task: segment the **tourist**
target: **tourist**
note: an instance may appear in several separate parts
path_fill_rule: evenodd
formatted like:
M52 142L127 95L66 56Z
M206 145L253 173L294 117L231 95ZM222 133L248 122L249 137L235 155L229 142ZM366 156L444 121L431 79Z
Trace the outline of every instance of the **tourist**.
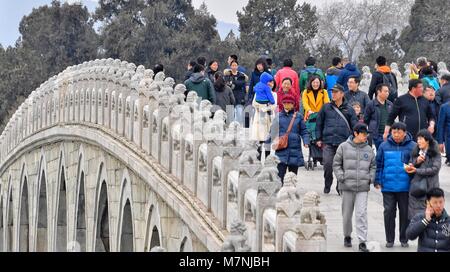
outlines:
M268 69L270 73L274 78L275 76L277 72L277 71L273 66L273 60L270 58L266 58L266 61Z
M268 72L263 72L258 83L254 88L255 92L255 96L252 105L254 107L255 111L251 128L250 129L250 139L257 141L261 144L260 147L260 155L262 152L262 145L267 138L268 133L269 134L272 121L274 115L276 110L277 106L275 99L273 95L272 90L274 82L273 78ZM270 150L266 150L266 152L270 152Z
M201 56L197 58L197 63L203 66L204 67L206 67L206 58L202 56Z
M300 101L299 94L295 91L293 87L293 83L291 78L288 77L283 79L281 83L281 87L278 91L277 93L278 101L278 111L281 112L283 111L284 107L282 103L283 97L287 95L291 95L293 96L295 100L294 107L296 111L299 111L299 105Z
M355 113L353 109L344 99L344 87L338 84L336 84L332 91L332 102L324 105L321 109L318 114L316 125L316 129L317 145L323 149L324 179L325 183L324 190L324 194L329 194L333 181L333 170L332 165L334 156L339 145L347 140L349 136L353 133L351 128L357 124L357 121ZM338 185L336 189L339 195Z
M349 91L345 93L345 100L351 105L354 101L358 102L361 108L361 111L363 114L367 105L370 101L369 96L364 92L363 92L359 89L360 79L359 77L354 76L350 76L347 83L349 90Z
M432 86L428 85L424 90L423 97L427 99L425 100L428 100L433 114L433 118L435 121L435 123L438 123L439 119L438 121L440 106L436 99L436 92L434 88ZM437 136L437 130L435 126L433 136L435 139Z
M360 72L355 64L350 62L346 57L343 61L344 67L344 68L339 75L337 80L336 83L344 87L344 91L348 93L348 85L347 85L349 77L354 76L359 78L361 77L361 73Z
M215 73L218 71L219 65L217 60L212 60L209 64L207 70L206 69L206 74L209 80L214 83L215 79Z
M438 81L436 77L434 77L434 71L432 67L428 66L422 69L422 75L423 73L422 82L425 90L428 86L431 86L435 91L439 90L440 86Z
M248 79L247 75L239 71L239 64L236 60L232 60L231 65L231 69L225 70L224 78L228 86L232 89L235 100L235 109L234 114L232 119L238 121L242 126L244 123L244 116L243 118L244 107L246 103L245 99L246 97L246 83Z
M440 146L440 151L444 153L444 142L445 144L446 160L445 162L447 166L450 166L450 100L443 105L441 107L440 111L438 124L437 129L437 140Z
M299 80L297 72L292 69L293 65L293 61L290 59L285 59L283 62L283 68L278 71L275 76L275 81L280 90L282 87L282 80L289 78L291 79L292 87L292 91L295 92L297 97L300 97ZM298 105L300 101L299 100L296 104Z
M370 83L368 95L370 99L373 99L374 95L376 95L376 87L380 84L384 84L388 85L390 94L388 98L389 101L394 102L398 95L398 84L397 79L394 73L392 73L391 68L387 64L387 60L384 56L380 56L376 59L377 71L373 73L371 83Z
M303 142L304 147L308 149L309 141L309 136L305 125L303 121L303 116L296 111L295 110L295 98L291 95L285 95L282 100L283 108L282 112L277 113L270 130L270 137L268 143L273 142L278 137L280 137L288 133L288 141L287 148L275 151L275 155L281 160L278 166L278 174L281 179L282 183L284 183L284 177L287 171L287 170L297 174L298 169L300 166L304 166L304 161L301 143ZM292 129L289 131L289 126Z
M226 111L227 106L234 106L236 102L234 97L233 92L229 86L227 86L222 73L220 72L216 72L215 75L214 84L216 99L216 105L220 107L223 111Z
M299 85L300 89L300 92L303 92L307 88L307 84L309 80L312 75L316 75L320 77L320 78L324 83L325 79L325 76L322 70L316 67L315 68L316 60L314 57L308 57L305 62L305 68L299 72L300 77L300 81Z
M364 114L361 109L362 108L360 103L357 101L353 101L351 104L351 105L355 112L358 122L359 123L364 123Z
M193 72L194 72L188 80L184 83L188 91L195 91L200 98L205 100L209 100L213 104L215 104L216 100L214 88L212 83L209 79L205 77L204 67L199 64L195 64Z
M231 64L234 60L237 64L238 62L238 56L234 54L233 54L229 56L227 61L228 65L227 69L225 69L224 74L226 74L226 70L229 69L231 69ZM246 69L242 66L239 66L238 69L238 71L244 74L246 73Z
M413 140L411 134L407 132L405 123L398 122L392 125L391 132L387 140L380 145L377 151L376 159L377 163L377 172L374 185L376 189L381 189L383 195L384 217L384 222L387 248L392 248L395 240L395 226L397 205L399 210L399 228L401 247L408 247L408 240L406 236L406 229L408 225L408 198L410 183L410 178L408 174L404 169L404 165L409 163L410 159L410 155L416 144Z
M368 129L366 125L359 123L353 129L353 135L345 142L339 146L334 157L333 164L333 170L337 179L342 196L342 211L343 221L344 243L344 247L352 247L351 239L353 210L355 210L356 232L359 242L359 251L368 252L366 244L367 240L368 224L367 215L368 193L370 190L370 184L375 181L376 166L375 155L372 148L367 143Z
M389 89L387 84L379 84L376 89L377 96L374 100L370 101L366 107L364 115L364 121L369 127L369 141L370 145L374 144L377 151L383 140L383 136L388 117L393 108L393 103L388 100L389 93Z
M327 89L329 97L333 96L332 95L332 89L335 84L336 84L338 77L342 71L343 67L342 59L339 57L334 57L332 61L332 66L326 70L326 81Z
M391 126L396 118L398 117L400 121L405 123L407 126L407 131L410 132L415 141L418 131L428 128L430 133L434 133L435 120L434 119L432 109L427 99L423 97L423 85L421 80L414 79L409 81L408 93L399 97L394 103L393 109L389 116L383 137L386 141Z
M184 81L188 80L193 73L194 66L197 64L196 61L191 60L188 64L187 67L188 70L187 71L185 74Z
M441 155L437 143L432 136L427 130L422 130L418 132L417 141L417 145L413 150L411 156L410 164L405 167L405 171L409 174L414 176L411 181L411 184L409 196L409 206L408 219L412 219L417 213L424 212L426 207L425 196L427 188L435 188L439 187L439 173L441 166ZM420 185L415 183L423 183ZM422 190L417 190L418 187Z
M156 64L153 69L154 75L154 79L159 72L164 72L164 67L163 65L159 63L160 64Z
M450 232L449 234L450 218L445 209L444 191L439 188L431 188L426 195L426 201L427 203L425 212L420 213L414 216L406 231L408 239L413 240L419 238L417 252L450 252Z
M417 62L417 66L413 63L411 64L410 69L411 73L410 74L410 80L415 79L422 79L423 75L423 68L427 67L429 65L426 57L419 57L416 62Z
M269 69L268 71L267 64L265 58L260 58L256 61L254 70L252 73L250 80L248 95L246 103L248 104L246 105L251 105L254 97L255 92L254 91L254 87L260 82L260 78L263 73L266 72L270 74Z
M436 98L437 102L443 105L449 101L450 101L450 74L448 73L444 73L440 78L440 88L437 92L436 94Z
M330 103L330 98L328 97L328 93L324 88L321 79L318 75L312 75L309 80L307 86L306 91L303 92L302 97L303 108L305 113L305 119L308 119L310 115L314 113L318 113L322 108L325 103Z

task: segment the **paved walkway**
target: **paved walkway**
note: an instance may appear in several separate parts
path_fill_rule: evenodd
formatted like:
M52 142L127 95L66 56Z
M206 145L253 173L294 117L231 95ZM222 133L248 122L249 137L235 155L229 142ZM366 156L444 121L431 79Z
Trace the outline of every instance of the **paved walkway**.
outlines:
M324 181L323 176L323 168L320 166L313 171L308 171L304 168L300 168L298 172L299 180L299 185L303 194L309 191L317 191L321 196L321 202L320 206L322 211L326 217L328 228L328 240L327 244L329 252L348 252L357 251L358 243L354 226L352 236L353 248L345 248L343 245L343 236L341 208L341 198L337 193L335 189L336 181L333 182L332 191L328 196L323 194ZM391 252L413 252L417 250L417 241L410 241L410 248L402 248L399 241L398 226L396 232L396 240L393 248L385 248L385 236L383 214L382 192L371 187L369 194L368 213L369 228L368 226L368 240L370 244L378 247L380 251ZM443 164L440 173L440 183L446 194L447 200L446 209L450 211L450 167ZM307 151L305 149L304 153L306 158ZM397 215L397 223L398 221L398 213Z

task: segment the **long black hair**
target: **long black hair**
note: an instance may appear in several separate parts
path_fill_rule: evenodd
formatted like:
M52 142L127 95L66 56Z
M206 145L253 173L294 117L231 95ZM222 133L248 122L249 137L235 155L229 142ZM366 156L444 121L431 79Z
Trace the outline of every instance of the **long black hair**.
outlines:
M268 68L267 63L265 58L261 57L262 58L257 59L257 61L256 61L254 70L255 72L259 72L258 67L257 69L258 64L262 64L263 66L263 72L268 70Z
M417 134L417 138L421 137L422 138L429 143L429 145L427 153L430 157L434 157L438 155L439 151L437 142L434 139L432 135L428 130L424 129L422 130L420 130ZM420 148L417 145L413 152L413 156L415 157L419 155Z
M215 80L214 82L214 86L216 91L223 91L226 85L223 74L220 72L216 72L214 75Z
M307 90L309 90L313 91L312 84L312 83L315 79L319 79L320 83L319 89L317 90L319 91L323 89L324 89L323 82L321 78L319 77L321 76L315 75L311 75L309 78L307 85Z

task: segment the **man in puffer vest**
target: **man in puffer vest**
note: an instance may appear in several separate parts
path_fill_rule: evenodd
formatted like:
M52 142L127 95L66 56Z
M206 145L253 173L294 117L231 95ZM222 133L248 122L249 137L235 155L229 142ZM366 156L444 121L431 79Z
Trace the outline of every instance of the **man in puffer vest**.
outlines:
M407 229L406 232L408 239L414 240L419 236L418 247L418 252L450 252L450 218L444 208L445 206L444 191L439 188L432 188L427 193L427 208L425 213L420 213L413 217L410 224Z
M355 210L356 228L356 232L359 242L359 251L366 252L370 251L366 247L368 227L367 213L368 193L370 189L370 184L375 181L376 166L375 155L372 148L367 143L368 130L367 125L358 122L353 129L353 136L350 136L348 140L339 146L333 161L333 170L336 176L342 196L342 210L343 220L344 242L344 247L352 247L351 240L353 211Z
M376 178L374 184L377 189L381 189L383 196L384 216L384 220L386 239L386 247L391 249L394 245L395 237L395 226L397 206L399 210L399 228L401 247L408 247L408 240L406 236L406 229L409 223L408 218L409 189L411 178L405 170L404 165L409 163L411 153L416 144L412 139L412 135L408 133L406 124L397 121L391 128L391 133L386 141L381 144L378 149L376 158L377 164Z

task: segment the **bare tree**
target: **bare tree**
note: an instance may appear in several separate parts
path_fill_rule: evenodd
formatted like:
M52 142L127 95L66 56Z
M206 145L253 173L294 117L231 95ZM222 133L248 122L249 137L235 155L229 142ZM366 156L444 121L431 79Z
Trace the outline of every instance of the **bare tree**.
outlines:
M323 44L329 47L338 46L351 60L355 60L360 53L364 42L372 43L379 39L383 34L390 33L393 29L397 29L399 34L402 29L408 25L408 19L412 5L415 0L385 0L371 1L365 0L363 1L349 0L326 5L318 11L319 28L317 36L308 43L313 51Z

